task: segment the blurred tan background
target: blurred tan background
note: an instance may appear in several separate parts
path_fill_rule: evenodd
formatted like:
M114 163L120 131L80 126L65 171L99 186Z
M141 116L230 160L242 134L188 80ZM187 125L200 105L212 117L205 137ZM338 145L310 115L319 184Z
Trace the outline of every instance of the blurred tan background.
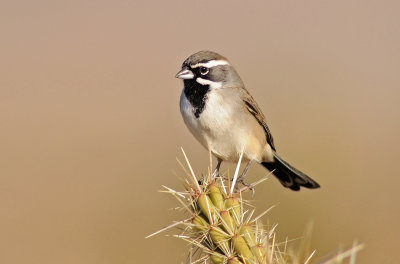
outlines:
M187 253L186 243L162 235L145 240L145 236L183 216L167 209L178 205L172 197L157 192L163 184L178 189L182 186L174 173L184 176L174 158L182 158L179 147L184 146L198 174L207 168L208 154L190 134L181 120L178 104L182 83L173 77L186 57L199 50L208 49L219 52L230 59L266 115L281 156L316 179L322 186L321 190L294 192L284 189L273 177L257 189L255 200L260 211L274 204L278 205L267 217L270 223L279 222L278 231L281 240L300 237L309 221L315 223L311 247L317 249L316 259L351 246L354 239L367 245L358 258L359 263L400 263L399 197L400 113L399 107L400 83L400 22L398 1L222 1L40 1L2 1L0 8L0 263L182 263ZM268 173L256 164L251 168L249 179L256 180Z

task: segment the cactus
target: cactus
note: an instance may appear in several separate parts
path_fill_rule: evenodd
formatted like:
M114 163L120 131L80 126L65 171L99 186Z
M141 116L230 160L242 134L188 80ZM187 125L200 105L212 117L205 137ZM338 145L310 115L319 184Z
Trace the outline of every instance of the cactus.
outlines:
M250 189L246 186L240 189L235 186L240 164L240 159L232 181L221 177L213 177L211 161L208 173L200 179L196 177L184 152L183 152L189 171L189 173L180 162L188 177L184 180L185 192L179 192L164 186L164 191L173 195L180 203L189 216L187 219L175 223L147 237L149 237L179 224L184 226L182 233L176 236L188 242L191 246L193 252L200 252L194 260L191 253L187 263L240 264L269 264L292 263L308 263L314 253L308 254L303 250L297 255L290 251L286 252L286 248L282 251L275 242L275 226L269 230L259 221L271 208L263 212L258 217L253 217L255 210L251 208L247 208L241 194ZM352 250L353 254L361 248L355 246ZM307 259L299 259L298 255L308 256ZM252 185L253 187L267 178L264 178Z

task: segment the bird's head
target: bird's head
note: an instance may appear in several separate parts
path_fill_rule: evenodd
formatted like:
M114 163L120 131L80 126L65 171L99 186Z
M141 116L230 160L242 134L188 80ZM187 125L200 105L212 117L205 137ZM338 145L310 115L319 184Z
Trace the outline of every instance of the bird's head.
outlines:
M200 51L190 56L183 62L181 70L177 73L175 77L184 80L185 85L188 84L195 84L206 85L213 89L225 88L234 85L242 84L242 81L237 73L226 58L214 52L208 51Z

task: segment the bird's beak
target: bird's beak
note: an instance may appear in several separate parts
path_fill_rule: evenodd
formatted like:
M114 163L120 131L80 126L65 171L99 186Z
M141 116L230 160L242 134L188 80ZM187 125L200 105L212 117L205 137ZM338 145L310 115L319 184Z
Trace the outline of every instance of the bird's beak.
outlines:
M176 78L183 79L190 79L194 78L194 76L193 72L186 67L185 67L175 75Z

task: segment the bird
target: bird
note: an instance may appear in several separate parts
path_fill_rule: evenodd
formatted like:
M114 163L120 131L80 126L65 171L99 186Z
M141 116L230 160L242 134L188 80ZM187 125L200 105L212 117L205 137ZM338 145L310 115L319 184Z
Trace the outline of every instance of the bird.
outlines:
M193 54L184 61L180 70L175 77L183 80L184 84L180 98L180 109L184 122L189 130L198 141L217 158L217 165L215 171L218 175L222 161L237 162L242 155L242 162L248 162L239 180L244 184L244 177L253 161L259 163L273 174L284 187L297 191L302 187L313 189L321 187L318 183L304 173L295 168L278 155L271 132L267 124L266 119L259 106L248 91L239 75L227 58L215 52L203 50Z

